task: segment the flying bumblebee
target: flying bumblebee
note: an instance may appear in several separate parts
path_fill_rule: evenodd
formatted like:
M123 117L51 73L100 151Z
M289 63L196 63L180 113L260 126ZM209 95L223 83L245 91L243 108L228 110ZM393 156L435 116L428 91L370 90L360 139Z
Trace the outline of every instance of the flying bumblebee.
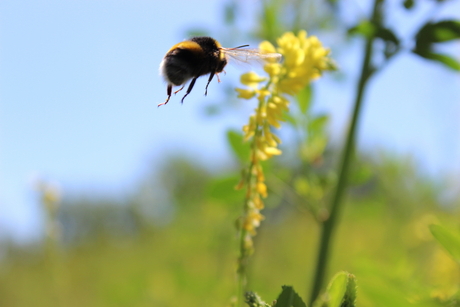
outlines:
M218 74L222 72L230 59L234 59L241 62L264 61L277 61L281 60L281 54L275 53L264 53L258 49L240 49L250 45L244 45L232 48L225 48L221 46L219 42L210 37L194 37L190 39L179 43L175 45L167 52L160 65L160 73L167 83L167 98L165 102L159 104L158 106L167 104L172 94L173 86L183 86L178 90L173 93L175 94L182 90L187 82L191 79L191 81L186 92L181 101L191 92L197 79L202 76L209 74L209 78L205 90L205 95L207 95L208 85L216 74L219 83L220 81Z

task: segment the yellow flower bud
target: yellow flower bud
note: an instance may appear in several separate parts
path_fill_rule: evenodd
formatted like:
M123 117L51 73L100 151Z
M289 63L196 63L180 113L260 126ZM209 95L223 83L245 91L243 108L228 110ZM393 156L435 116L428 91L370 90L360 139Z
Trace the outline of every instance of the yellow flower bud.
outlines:
M260 100L264 100L265 98L266 97L271 95L271 92L267 90L260 90L259 92L258 99Z
M275 53L276 51L275 47L268 41L264 41L259 44L259 49L264 52L269 53Z
M276 147L278 145L274 138L273 139L273 135L269 129L267 124L267 129L264 129L264 131L266 142L270 147Z
M266 183L260 182L258 182L257 185L257 191L261 196L265 198L266 196L267 198L267 188L265 184Z
M264 66L264 71L268 73L270 76L271 77L277 76L281 71L281 64L279 63L269 63Z
M267 78L259 76L257 73L253 72L249 72L242 75L241 74L240 81L241 83L250 87L257 89L259 83L264 81L268 79Z
M266 161L269 157L264 151L257 149L256 151L256 155L258 159L262 161Z
M256 91L249 89L243 89L238 88L234 89L238 92L238 98L246 99L250 99L254 97L256 95Z
M301 41L306 41L307 39L307 32L305 30L301 30L299 31L297 36L300 41L303 42ZM316 36L312 36L310 37L314 37Z
M269 124L278 129L281 127L280 123L278 122L278 118L277 120L274 116L267 116L267 121L268 119Z
M263 202L259 196L260 195L255 195L253 200L254 202L254 207L258 209L258 210L262 210L264 207L264 206Z
M282 151L275 147L266 147L264 151L266 151L264 152L270 155L281 155L282 153Z

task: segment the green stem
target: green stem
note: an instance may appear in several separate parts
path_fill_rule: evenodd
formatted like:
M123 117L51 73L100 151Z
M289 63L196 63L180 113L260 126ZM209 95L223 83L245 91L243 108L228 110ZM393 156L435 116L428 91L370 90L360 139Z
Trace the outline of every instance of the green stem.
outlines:
M347 182L347 174L349 169L354 146L355 142L357 127L361 109L364 92L368 81L373 71L371 64L373 49L374 36L366 37L364 60L363 58L361 73L357 88L357 93L354 105L353 114L346 141L341 158L339 175L337 184L331 201L329 218L322 224L321 234L317 258L316 271L314 276L310 300L310 307L319 295L324 283L327 268L328 258L330 255L329 251L331 244L332 236L337 225L339 215L343 201L343 197ZM371 22L378 22L380 15L380 5L383 0L375 0Z
M237 279L238 284L237 287L237 301L236 305L237 307L241 307L242 305L243 300L243 296L245 292L246 280L246 266L241 262L246 261L247 261L247 256L244 255L244 248L243 246L244 242L244 238L246 235L247 230L241 229L240 240L240 256L238 260Z

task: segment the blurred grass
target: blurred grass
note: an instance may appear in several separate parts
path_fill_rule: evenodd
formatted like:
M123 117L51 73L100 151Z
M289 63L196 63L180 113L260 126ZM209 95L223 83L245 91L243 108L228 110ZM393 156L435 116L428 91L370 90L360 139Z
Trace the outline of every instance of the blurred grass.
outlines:
M214 298L219 297L223 305L231 294L233 285L234 251L232 243L234 234L233 228L227 223L228 217L224 215L223 207L206 205L194 212L178 216L175 222L166 228L145 231L134 237L121 237L117 241L107 238L100 238L77 247L72 247L61 254L64 283L66 295L63 306L158 306L193 305L193 298L201 300L198 304L215 305ZM44 256L23 255L17 259L15 251L3 264L0 285L0 306L58 306L53 294L56 289L51 278L53 272L50 264Z
M235 290L235 278L237 242L234 222L242 209L233 197L218 199L214 189L222 189L222 182L227 182L228 174L202 175L199 183L195 181L197 169L182 174L181 186L189 182L188 193L194 194L189 199L184 192L176 203L175 216L170 223L162 226L150 225L139 226L136 232L93 234L77 244L63 244L54 260L48 257L41 245L28 247L6 246L9 250L0 264L0 306L227 306ZM437 186L407 168L407 163L394 161L373 166L373 179L357 187L351 189L334 245L332 261L327 280L340 270L346 270L356 275L358 282L358 306L407 306L407 299L419 302L434 296L441 301L453 296L460 283L459 267L432 238L428 226L434 222L458 225L458 210L451 206L441 206L437 200ZM281 197L277 206L271 206L264 212L266 217L256 237L254 257L250 261L249 288L257 292L268 302L275 299L284 284L293 285L299 294L306 297L311 277L318 235L318 226L310 215L298 211L297 207L283 202Z

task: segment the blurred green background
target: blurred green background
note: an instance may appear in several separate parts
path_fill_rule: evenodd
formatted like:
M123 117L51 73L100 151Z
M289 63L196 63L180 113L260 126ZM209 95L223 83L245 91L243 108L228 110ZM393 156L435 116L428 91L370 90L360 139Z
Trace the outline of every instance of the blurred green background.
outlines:
M177 100L157 110L155 105L163 99L164 89L160 79L138 81L123 77L134 74L129 65L145 68L145 75L155 75L161 57L171 45L189 35L206 34L217 37L226 46L269 39L273 41L284 32L304 29L316 35L331 48L341 70L327 78L327 87L313 86L310 113L306 117L295 104L281 132L284 156L265 165L269 192L264 220L255 239L255 252L249 264L248 288L259 293L268 303L277 297L282 285L293 285L298 293L307 298L314 268L319 228L312 211L319 216L336 178L337 160L348 115L347 103L338 100L352 93L358 68L355 58L346 55L359 49L360 40L347 36L347 30L368 13L369 3L357 0L350 6L333 1L294 1L273 0L257 2L214 1L205 23L194 25L202 18L199 9L189 10L180 0L161 4L146 1L133 4L140 12L144 6L163 13L164 22L173 20L175 34L171 34L166 25L153 27L145 53L133 55L148 64L124 62L129 56L111 55L126 69L113 74L121 79L120 86L108 79L81 92L85 102L74 113L68 109L81 101L56 109L56 105L38 104L41 117L77 116L80 122L71 124L73 131L87 131L82 135L58 135L58 149L45 142L55 134L38 135L42 155L48 155L57 162L49 169L47 178L35 181L35 189L21 190L35 205L32 214L42 227L31 227L33 240L16 240L13 235L2 235L0 261L0 306L227 306L236 290L237 237L235 223L242 209L244 192L234 190L244 164L238 158L241 149L230 146L235 139L224 134L229 129L240 129L253 108L235 100L234 88L239 71L227 74L227 80L212 89L220 95L209 98L193 97L181 109ZM448 113L453 119L459 108L458 73L438 73L443 79L431 82L434 89L429 96L399 87L397 78L404 78L408 65L398 71L391 67L373 81L386 86L369 88L369 97L383 96L378 107L369 105L380 126L364 115L362 137L372 139L372 131L386 130L412 137L408 155L395 150L404 139L395 137L395 143L376 140L357 147L345 207L334 241L328 279L337 271L346 270L356 275L358 282L358 306L458 306L460 267L433 238L428 228L432 224L441 224L458 231L460 197L458 172L458 126L440 126ZM124 174L117 160L109 160L111 150L115 156L131 147L142 148L149 147L155 154L151 162L142 162L137 180L121 181L103 193L93 187L95 181ZM90 20L112 14L112 10L122 10L126 4L103 2L95 12L89 2L78 5ZM101 45L136 36L129 31L118 37L126 23L140 16L130 12L130 19L110 20L119 26ZM409 29L437 3L421 0L410 14L416 17L412 24L402 22L400 30ZM25 166L34 154L33 142L21 145L5 142L21 154L15 163ZM402 1L388 1L388 23L407 18ZM2 104L6 111L13 110L10 102L32 101L21 93L20 88L3 95ZM434 151L432 144L437 144L446 151L438 155L434 168L416 150ZM3 160L2 167L13 175L2 177L4 195L13 190L14 170ZM91 152L99 152L98 141L112 140L98 161ZM45 16L56 3L42 1L37 15ZM84 166L71 162L79 160L53 158L66 156L67 150L81 156ZM106 95L118 95L116 88L127 88L125 100ZM409 117L415 107L425 112L425 117ZM155 99L144 89L152 85L147 82L155 83ZM192 14L196 16L187 23L179 23L180 17ZM2 74L2 88L7 89L12 81ZM134 141L143 130L148 143ZM384 102L399 97L400 108ZM34 8L25 5L15 9L17 14ZM55 67L71 66L65 57ZM31 130L35 129L34 121L21 121ZM75 188L71 180L90 181ZM60 187L54 187L52 181L66 178ZM13 32L4 31L3 38L7 41ZM446 3L442 12L455 11ZM100 129L100 140L90 135ZM157 52L149 60L147 50ZM62 169L77 175L66 177ZM12 1L1 5L11 10ZM85 99L98 92L94 101ZM107 87L107 93L93 90ZM423 107L424 101L437 107ZM433 65L420 60L417 65ZM316 127L308 123L317 118ZM458 86L443 89L443 84ZM151 16L143 16L146 25ZM173 137L179 145L167 140ZM446 130L454 135L446 138Z
M107 200L85 200L63 201L57 212L63 237L55 247L53 242L19 247L12 243L1 245L4 250L0 283L0 306L226 306L235 290L236 247L237 241L233 221L240 212L241 194L231 190L236 178L231 174L210 174L205 168L187 160L172 160L159 176L168 180L167 190L173 197L174 218L166 224L157 223L140 211L135 194L121 204ZM442 300L448 298L458 290L460 275L458 265L432 238L427 226L433 223L442 223L458 228L458 203L444 204L440 202L437 184L416 173L416 166L401 158L383 158L376 162L363 162L359 165L366 168L370 175L366 182L352 186L333 249L331 274L342 269L354 273L358 279L358 306L407 306L407 295L417 299L434 296ZM309 286L317 242L318 228L316 222L302 208L302 204L293 202L272 190L265 213L266 219L257 233L255 245L256 251L250 263L249 288L257 292L268 301L274 299L283 284L294 285L300 294L305 295ZM288 173L289 167L281 164L282 172Z

